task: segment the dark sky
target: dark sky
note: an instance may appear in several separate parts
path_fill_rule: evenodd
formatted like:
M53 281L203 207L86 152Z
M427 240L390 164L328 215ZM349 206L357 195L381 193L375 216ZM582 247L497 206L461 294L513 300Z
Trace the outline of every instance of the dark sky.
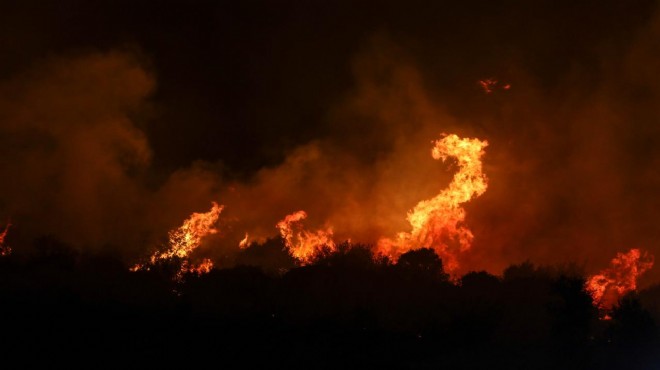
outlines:
M120 48L133 48L140 51L156 76L157 87L152 100L157 114L147 128L154 153L154 165L169 170L186 165L197 159L225 162L233 171L244 172L281 161L285 149L328 133L327 113L354 83L350 70L352 59L374 35L383 34L401 46L422 68L431 87L459 93L480 78L491 75L504 75L521 65L542 87L550 89L576 64L587 73L596 73L599 62L596 53L604 49L616 49L629 42L634 32L651 17L654 7L653 1L267 1L125 1L67 1L4 1L1 9L0 72L6 77L48 56Z
M207 210L212 199L226 205L224 240L216 240L214 250L228 251L247 231L263 237L276 234L275 222L297 209L308 210L310 226L334 226L337 235L370 242L406 227L405 215L419 200L431 197L450 181L451 168L431 160L429 142L445 132L489 140L484 169L490 180L488 192L467 204L468 223L476 236L472 251L465 256L466 267L495 270L527 258L544 263L578 261L591 270L604 267L616 252L639 246L660 255L660 195L656 194L660 181L660 88L660 26L656 1L60 1L2 1L0 10L0 171L9 178L0 185L0 216L14 220L16 240L51 235L76 246L116 245L133 258L193 211ZM486 95L477 81L490 77L512 86Z

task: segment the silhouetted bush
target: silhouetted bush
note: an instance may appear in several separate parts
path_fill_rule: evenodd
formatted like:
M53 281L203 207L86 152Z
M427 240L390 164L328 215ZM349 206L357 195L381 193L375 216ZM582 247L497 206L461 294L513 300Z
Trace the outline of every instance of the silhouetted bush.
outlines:
M235 262L238 265L253 266L257 266L269 273L279 274L296 266L295 259L287 252L283 241L280 237L268 239L264 244L255 243L251 243L247 248L243 249L237 254Z
M237 267L214 269L206 274L185 274L182 279L174 279L181 265L181 260L162 261L148 270L132 272L112 254L80 254L47 239L31 258L8 257L0 260L0 317L5 318L0 348L10 354L29 352L76 355L81 352L103 355L109 353L120 361L135 357L149 360L150 366L191 358L220 358L220 364L251 367L373 368L378 367L477 369L489 368L552 369L652 368L657 363L658 329L645 305L660 301L657 287L624 298L608 320L598 320L598 313L584 289L584 280L574 268L537 267L529 262L508 267L501 278L483 271L467 273L456 282L449 281L441 259L430 249L415 250L402 255L396 263L374 256L369 246L340 244L335 252L320 255L312 265L296 266L278 238L261 245L251 245L236 257Z
M448 281L448 276L444 271L442 261L432 249L426 248L419 249L407 252L400 256L396 266L403 276L414 279L425 279L441 281Z

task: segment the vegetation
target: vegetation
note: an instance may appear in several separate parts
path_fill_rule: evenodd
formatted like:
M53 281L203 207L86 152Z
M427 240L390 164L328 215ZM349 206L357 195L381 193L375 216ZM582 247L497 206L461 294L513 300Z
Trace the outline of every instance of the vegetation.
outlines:
M366 246L342 244L337 251L319 256L313 264L297 267L287 257L280 240L272 240L263 245L253 245L236 258L236 266L199 275L191 274L178 283L171 277L177 270L176 261L164 262L147 271L132 272L114 256L84 255L44 240L41 252L29 257L10 256L0 259L0 313L3 318L1 347L5 358L18 357L25 363L58 359L71 363L81 362L89 354L108 361L138 361L146 364L207 363L221 367L368 368L529 369L654 369L660 362L656 304L660 299L658 286L624 298L611 314L611 320L601 320L584 288L584 280L574 268L540 268L528 262L509 267L500 278L485 272L470 272L457 281L450 281L438 256L428 248L404 254L396 263L374 257Z

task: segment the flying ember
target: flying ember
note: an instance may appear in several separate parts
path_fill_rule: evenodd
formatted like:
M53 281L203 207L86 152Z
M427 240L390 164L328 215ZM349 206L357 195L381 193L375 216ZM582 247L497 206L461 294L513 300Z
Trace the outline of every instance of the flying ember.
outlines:
M488 79L480 80L479 79L478 83L486 94L490 94L494 92L498 88L502 90L508 90L511 88L511 84L498 81L498 80L491 78Z

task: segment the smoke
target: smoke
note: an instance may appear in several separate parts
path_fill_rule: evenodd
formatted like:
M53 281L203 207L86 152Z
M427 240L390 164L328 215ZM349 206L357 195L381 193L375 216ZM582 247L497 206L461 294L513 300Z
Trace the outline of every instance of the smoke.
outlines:
M639 30L631 45L612 56L603 51L603 61L595 70L576 61L569 73L561 75L548 87L520 62L501 70L502 77L484 73L481 78L501 78L512 88L485 94L476 79L464 81L472 87L457 91L423 77L439 73L433 65L415 64L415 58L386 37L375 37L353 63L355 85L342 103L328 112L330 135L293 150L281 166L260 170L248 184L239 184L221 197L238 216L236 241L240 240L244 231L261 238L274 233L270 226L286 215L301 208L307 212L309 229L333 227L336 238L369 243L406 228L405 215L418 201L432 197L447 185L455 169L431 160L429 143L443 131L490 141L485 158L485 172L490 179L490 187L484 195L468 204L467 224L475 234L474 246L462 259L463 269L487 269L497 273L510 263L529 259L541 263L579 262L592 272L607 264L609 256L632 247L648 248L654 254L660 253L657 230L659 177L656 168L660 161L657 101L657 60L658 20ZM648 279L658 279L659 273L649 273Z
M312 141L287 148L281 164L264 167L238 180L225 178L221 165L200 161L173 172L163 181L153 181L146 123L158 125L150 99L156 80L140 57L125 51L49 59L0 84L0 217L13 219L15 234L28 239L47 234L81 248L113 248L130 258L148 253L192 212L207 212L213 200L225 206L217 233L204 241L198 252L220 259L239 250L238 244L248 232L250 241L261 241L279 234L275 225L287 215L303 209L308 216L304 223L309 230L332 229L335 240L371 243L409 229L405 214L421 200L432 198L450 183L456 167L431 158L431 142L445 132L489 141L483 165L490 186L482 196L467 203L466 223L475 236L472 248L461 257L462 269L498 272L511 263L528 259L540 263L583 262L588 271L598 271L619 251L641 247L659 256L660 182L660 129L658 125L658 46L660 22L656 17L640 28L628 27L609 44L592 35L566 48L589 49L582 54L569 52L554 65L550 55L530 56L524 48L562 50L561 43L573 41L573 35L543 33L518 36L513 45L489 44L489 39L475 43L478 31L452 40L451 25L440 27L446 35L425 32L437 25L430 21L419 23L421 36L381 32L368 39L351 61L353 84L336 104L330 105L322 122L310 121L303 131L319 133ZM511 87L486 94L477 81L492 78ZM460 51L454 56L431 52L443 41ZM237 144L235 149L247 158L260 149ZM658 280L660 272L651 270L645 279ZM510 36L516 29L495 30Z
M117 252L131 260L158 246L167 236L167 231L179 224L194 210L208 207L212 198L211 189L219 184L218 178L209 171L195 166L175 172L162 186L150 187L149 168L152 154L145 132L145 124L152 116L153 108L148 99L155 87L155 79L147 69L145 61L139 53L123 51L52 58L33 65L23 73L0 83L0 170L3 179L0 183L0 218L13 220L12 236L16 244L31 245L35 238L50 237L81 250L98 251L103 249Z
M49 235L67 243L81 246L120 245L132 244L139 236L139 232L124 215L142 213L144 209L143 189L137 184L152 156L145 136L132 116L139 117L145 99L154 87L154 80L134 59L123 53L115 52L68 58L54 58L35 65L24 73L0 84L0 167L3 179L0 183L0 202L4 217L13 219L23 235Z
M656 168L660 155L658 149L659 131L656 123L658 94L657 73L651 72L657 65L657 56L653 52L657 47L659 21L657 17L646 27L640 29L628 48L615 56L603 55L595 76L582 72L579 63L574 68L576 72L563 77L553 89L542 89L529 77L515 81L511 93L492 110L494 118L486 120L490 149L487 160L491 165L489 190L472 209L474 232L478 237L472 261L474 265L497 270L513 260L531 259L545 263L576 261L585 264L588 270L595 271L607 264L607 256L633 247L648 248L654 254L660 252L657 227L658 211L658 198L654 191L659 185ZM647 279L656 281L660 274L652 269Z
M337 241L350 240L355 242L374 243L382 236L390 236L409 227L404 215L419 201L434 196L450 182L453 173L447 166L439 165L431 156L431 142L443 132L469 132L464 129L459 129L455 121L438 108L433 106L424 93L421 78L416 70L399 62L396 48L378 37L376 46L354 60L356 87L341 104L328 112L337 132L291 150L283 164L272 168L262 168L246 183L237 183L219 197L227 205L226 212L236 217L235 232L230 238L238 243L247 231L253 240L261 240L276 233L275 225L286 215L304 209L308 215L305 223L309 229L332 228Z

